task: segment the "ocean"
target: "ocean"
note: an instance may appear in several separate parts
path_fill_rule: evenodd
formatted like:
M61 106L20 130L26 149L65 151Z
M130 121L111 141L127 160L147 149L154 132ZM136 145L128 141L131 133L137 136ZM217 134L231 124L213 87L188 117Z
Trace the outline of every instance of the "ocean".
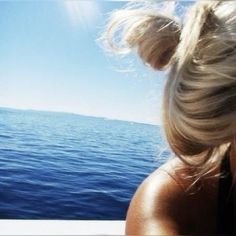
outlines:
M0 108L0 219L58 219L89 220L124 220L132 196L140 183L153 171L164 162L170 154L163 140L161 130L159 126L84 116L74 114L53 112L46 112Z

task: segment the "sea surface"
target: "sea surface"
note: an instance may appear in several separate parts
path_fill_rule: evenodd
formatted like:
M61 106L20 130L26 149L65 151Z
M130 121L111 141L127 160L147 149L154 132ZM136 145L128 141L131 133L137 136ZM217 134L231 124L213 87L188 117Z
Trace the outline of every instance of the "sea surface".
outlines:
M104 119L65 113L30 111L0 108L0 219L66 219L89 220L124 220L131 197L143 179L164 162L170 153L166 149L159 126Z

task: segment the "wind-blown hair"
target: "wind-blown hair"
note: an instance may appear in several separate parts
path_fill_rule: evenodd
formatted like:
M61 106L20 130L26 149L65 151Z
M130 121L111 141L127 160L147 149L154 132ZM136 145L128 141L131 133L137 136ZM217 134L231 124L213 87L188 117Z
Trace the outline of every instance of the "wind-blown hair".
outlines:
M186 163L197 166L203 166L211 160L223 145L232 143L236 132L236 3L232 1L198 1L189 8L181 24L177 17L164 14L150 4L144 7L123 9L113 12L102 38L105 44L113 51L124 53L134 50L144 62L148 64L156 70L170 69L165 86L163 108L163 124L167 140L173 152Z

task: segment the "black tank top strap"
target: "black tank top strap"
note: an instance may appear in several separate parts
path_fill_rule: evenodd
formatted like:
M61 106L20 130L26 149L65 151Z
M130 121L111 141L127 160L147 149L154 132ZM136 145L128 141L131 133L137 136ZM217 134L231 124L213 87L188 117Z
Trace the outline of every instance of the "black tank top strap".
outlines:
M230 168L230 148L229 148L226 153L221 163L220 170L219 186L218 195L218 209L217 220L218 234L234 234L234 204L233 193L232 188L233 180Z

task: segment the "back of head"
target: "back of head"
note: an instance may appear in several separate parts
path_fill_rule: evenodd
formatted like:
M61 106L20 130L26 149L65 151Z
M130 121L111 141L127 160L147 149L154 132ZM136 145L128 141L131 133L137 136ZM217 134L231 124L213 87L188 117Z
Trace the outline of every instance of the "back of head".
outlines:
M134 49L142 60L157 70L170 68L169 74L165 88L163 108L163 123L167 139L171 148L175 154L187 163L201 165L210 160L222 145L233 142L236 131L236 58L236 3L232 1L198 1L188 10L182 25L174 16L163 15L151 6L133 9L125 9L114 12L105 32L102 38L111 49L120 52L127 52ZM119 41L114 40L117 34L120 35ZM192 157L201 157L196 159Z

